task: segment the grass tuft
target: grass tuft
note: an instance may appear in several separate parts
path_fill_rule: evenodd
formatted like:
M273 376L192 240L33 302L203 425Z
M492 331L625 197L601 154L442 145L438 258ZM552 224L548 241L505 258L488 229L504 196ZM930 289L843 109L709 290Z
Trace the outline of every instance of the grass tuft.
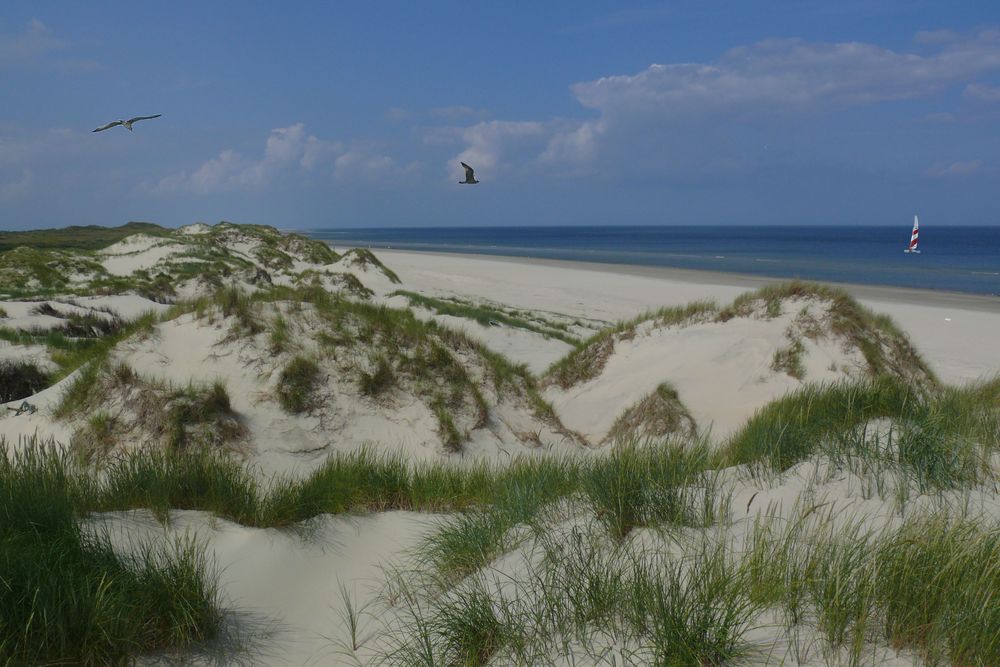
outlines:
M286 411L293 414L305 412L315 406L316 402L315 393L320 382L320 371L316 362L311 359L301 356L296 356L285 366L280 375L277 388L279 402Z

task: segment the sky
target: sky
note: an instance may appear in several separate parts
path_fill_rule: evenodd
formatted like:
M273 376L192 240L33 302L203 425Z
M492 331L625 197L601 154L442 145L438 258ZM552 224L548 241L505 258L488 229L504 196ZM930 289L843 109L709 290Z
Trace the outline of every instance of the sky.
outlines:
M7 0L0 5L0 230L149 221L169 226L224 220L290 229L416 226L727 224L907 225L916 212L924 225L1000 225L1000 2L841 1L513 2L168 2L58 2ZM163 117L97 133L90 131L111 120L158 113ZM474 166L480 185L461 185L461 160Z

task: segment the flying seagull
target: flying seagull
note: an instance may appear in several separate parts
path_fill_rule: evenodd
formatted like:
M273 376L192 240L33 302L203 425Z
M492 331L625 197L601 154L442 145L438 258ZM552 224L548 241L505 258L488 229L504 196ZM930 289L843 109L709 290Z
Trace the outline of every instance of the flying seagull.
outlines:
M460 165L464 168L465 172L465 181L459 181L460 184L476 184L481 181L475 180L474 169L465 163L461 161Z
M120 125L131 131L133 131L132 125L136 122L143 120L152 119L160 117L163 114L155 114L157 115L134 117L128 120L120 120L114 121L93 130L93 132L99 132Z

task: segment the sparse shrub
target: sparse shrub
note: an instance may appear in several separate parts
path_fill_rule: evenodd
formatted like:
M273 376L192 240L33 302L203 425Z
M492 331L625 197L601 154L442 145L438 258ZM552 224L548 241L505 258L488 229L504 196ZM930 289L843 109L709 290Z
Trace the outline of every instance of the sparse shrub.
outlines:
M58 318L62 319L66 317L66 315L56 309L48 302L42 302L37 305L32 307L29 312L34 315L46 316Z
M374 361L374 370L370 373L362 369L359 372L359 382L361 391L365 396L376 397L392 387L395 381L395 374L389 360L383 355L379 355Z
M802 356L805 352L805 347L800 338L795 337L787 347L781 348L775 351L771 365L771 369L777 372L783 372L792 377L801 381L805 376L805 368L802 361Z
M108 454L114 447L117 441L114 432L117 420L105 412L98 412L90 417L84 426L77 430L71 438L70 444L74 451L85 460L90 460L96 457L102 457Z
M8 360L0 360L0 403L22 399L34 395L50 384L51 380L51 374L31 360Z
M395 273L387 267L369 250L365 248L353 248L345 253L344 257L349 257L348 264L364 267L365 266L371 266L375 267L383 273L393 283L401 283L401 281Z
M434 405L434 412L438 422L439 428L439 435L446 450L453 453L459 453L462 449L463 437L455 425L454 421L443 400L439 400Z
M626 410L618 417L608 433L605 441L613 441L634 436L658 437L675 436L683 438L694 438L697 434L696 422L682 402L676 389L668 383L661 383L654 392Z
M284 351L289 339L288 324L286 319L279 313L272 321L270 337L270 346L272 355L277 355Z
M237 287L231 286L217 292L215 297L225 317L235 317L235 323L231 332L234 335L255 335L263 331L263 326L253 298Z
M305 412L315 405L316 400L314 395L320 380L320 369L314 360L296 355L281 372L277 388L279 402L286 411L293 414Z
M199 388L192 386L172 392L166 399L167 406L165 428L168 446L172 449L182 449L194 443L218 446L231 442L245 435L246 429L231 408L230 399L224 383L217 381L207 388Z

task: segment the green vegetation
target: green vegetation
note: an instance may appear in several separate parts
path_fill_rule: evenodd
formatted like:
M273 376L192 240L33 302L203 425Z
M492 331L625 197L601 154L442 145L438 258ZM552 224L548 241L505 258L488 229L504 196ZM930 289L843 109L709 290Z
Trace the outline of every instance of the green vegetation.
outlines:
M867 382L808 385L769 404L760 410L727 442L721 455L721 465L762 465L774 471L783 471L816 453L826 453L833 457L866 457L870 462L893 463L909 466L923 483L936 479L945 486L953 485L950 481L977 477L984 456L1000 447L1000 379L972 385L962 389L951 388L929 396L896 378L880 377ZM870 421L889 418L897 431L891 443L868 437L865 430Z
M384 274L392 283L398 284L402 282L397 275L387 267L369 250L365 248L353 248L345 253L342 257L347 259L349 264L362 267L369 266L373 266Z
M697 424L681 401L675 388L668 383L661 383L652 393L623 412L616 420L605 438L606 443L626 439L634 435L659 438L670 437L685 439L694 439L697 435Z
M794 338L789 346L779 349L775 351L771 365L771 369L777 372L783 372L796 379L801 380L805 379L805 369L802 360L802 356L806 350L800 338Z
M95 382L106 365L111 352L117 344L133 335L150 333L158 320L154 313L147 313L123 326L113 334L89 341L85 345L71 344L64 348L54 344L50 350L53 361L60 366L60 372L54 380L63 378L75 371L79 371L76 377L66 388L54 413L57 418L64 418L75 412L91 400Z
M131 222L124 225L116 227L106 227L94 225L84 226L71 226L63 228L25 231L14 231L0 232L0 253L21 246L28 246L36 248L48 248L96 250L110 246L128 236L141 233L156 236L165 236L171 231L153 223Z
M315 405L315 393L320 381L320 371L316 362L311 359L301 356L296 356L285 366L280 375L277 390L279 402L286 411L293 414L305 412Z
M183 389L171 391L166 397L165 412L167 446L173 449L183 449L195 443L204 446L219 447L230 443L243 437L247 430L231 407L229 395L223 382L217 381L208 387L199 387L191 385Z
M832 648L846 650L851 664L859 664L872 640L914 651L929 664L992 664L1000 659L1000 607L995 603L1000 590L1000 572L996 558L1000 551L1000 528L941 515L911 517L897 530L875 534L853 523L834 529L826 518L813 528L801 519L790 524L767 517L756 523L742 564L751 596L760 604L782 608L790 628L802 622L812 613L821 632Z
M637 527L669 525L690 526L705 526L713 524L725 514L725 508L716 506L716 484L706 470L710 461L707 446L690 443L640 447L634 440L621 443L607 456L593 462L583 474L582 489L599 519L615 539L621 540Z
M0 360L0 403L18 400L31 396L50 384L50 374L32 360Z
M220 603L204 552L191 542L179 542L174 549L160 549L140 544L132 555L122 555L113 548L108 537L83 530L77 522L77 511L85 502L89 489L75 477L65 458L44 447L11 452L0 441L0 661L4 664L121 664L130 662L139 654L161 649L179 649L215 636L221 621Z
M469 304L453 299L439 299L404 290L393 291L389 296L404 296L409 300L410 304L432 310L438 314L471 319L484 326L504 325L537 333L547 338L554 338L575 346L579 344L578 339L567 333L565 325L557 325L547 322L540 324L510 315L502 311L484 306Z
M375 398L392 387L395 381L395 375L388 359L384 355L379 355L372 363L373 370L369 372L359 368L359 386L361 391L364 395Z

